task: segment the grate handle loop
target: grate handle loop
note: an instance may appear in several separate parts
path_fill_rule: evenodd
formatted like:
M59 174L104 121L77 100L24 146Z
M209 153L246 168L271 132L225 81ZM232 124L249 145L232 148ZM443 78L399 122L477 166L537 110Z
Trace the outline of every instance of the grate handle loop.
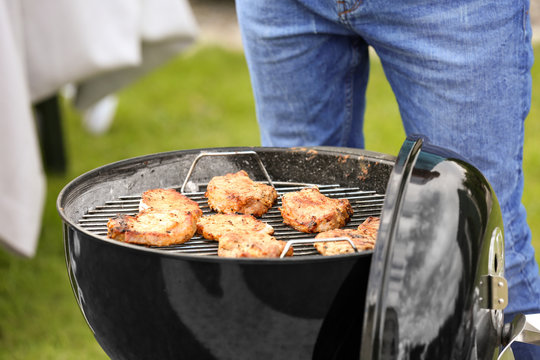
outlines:
M316 242L325 242L344 241L348 241L353 248L355 252L359 252L357 248L351 239L347 237L336 237L334 238L314 239L300 240L291 240L287 241L287 243L280 256L280 258L284 258L287 253L292 245L297 244L312 244Z
M253 155L257 161L258 164L264 175L271 186L275 188L275 187L270 177L259 156L257 152L249 150L245 151L241 151L219 152L201 152L194 160L187 174L183 184L180 191L183 195L185 192L185 188L194 170L195 166L200 159L204 157L219 156L228 156L249 155Z

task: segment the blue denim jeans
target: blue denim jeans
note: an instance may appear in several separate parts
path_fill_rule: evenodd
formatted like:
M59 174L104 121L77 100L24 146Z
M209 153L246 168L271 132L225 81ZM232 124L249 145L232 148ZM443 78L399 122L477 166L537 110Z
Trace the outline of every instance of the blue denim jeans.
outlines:
M246 57L251 76L262 143L266 146L298 146L321 145L364 147L363 118L366 101L365 95L369 72L369 45L376 51L398 103L405 132L425 135L435 144L456 151L482 171L496 192L503 213L506 247L506 277L509 282L509 305L504 312L510 317L516 313L540 312L540 281L525 210L521 203L523 188L522 162L525 119L530 109L532 52L528 0L485 1L481 0L432 1L418 0L236 0Z

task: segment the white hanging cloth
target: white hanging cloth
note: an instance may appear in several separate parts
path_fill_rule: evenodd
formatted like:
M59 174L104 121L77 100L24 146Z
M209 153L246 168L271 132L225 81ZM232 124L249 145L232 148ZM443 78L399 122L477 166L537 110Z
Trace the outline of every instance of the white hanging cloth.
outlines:
M80 84L80 91L76 99L76 105L80 108L86 108L106 96L135 80L143 74L179 53L194 41L198 32L198 28L188 0L48 0L21 0L23 5L23 19L30 89L32 101L36 102L51 96L68 83Z
M31 105L25 73L21 27L19 1L0 0L0 160L0 245L21 256L32 257L35 253L41 227L41 219L45 195L45 177L42 169L41 158L37 135L31 109Z
M116 92L136 79L147 73L183 51L194 42L198 33L198 27L193 13L187 0L141 0L141 22L140 27L141 43L140 62L135 66L127 65L100 74L79 83L74 102L75 106L81 110L86 109L107 95Z
M0 244L17 254L30 257L35 254L41 226L41 219L45 194L45 181L37 135L31 109L32 105L57 93L67 84L80 84L76 100L77 106L82 109L92 105L104 97L116 91L182 51L195 40L198 30L194 16L187 0L13 0L0 0L0 127Z

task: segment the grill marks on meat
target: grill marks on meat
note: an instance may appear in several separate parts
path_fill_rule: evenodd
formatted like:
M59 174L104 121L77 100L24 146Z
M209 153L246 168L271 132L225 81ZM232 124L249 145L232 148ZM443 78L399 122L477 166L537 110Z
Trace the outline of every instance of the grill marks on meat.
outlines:
M363 223L358 226L358 230L362 235L376 239L380 224L380 218L371 216L370 215Z
M141 211L137 216L124 215L120 215L109 220L107 224L108 231L107 236L112 239L129 243L156 246L166 246L174 244L180 244L189 240L196 232L197 217L193 213L176 210L161 210L150 209Z
M268 234L261 232L256 232L242 230L238 231L225 233L219 240L218 256L224 257L243 258L272 258L279 257L283 251L286 245L286 241L281 241ZM293 251L292 246L287 253L287 256L292 256Z
M206 195L210 208L219 213L231 214L236 213L247 214L259 217L266 213L273 204L277 198L277 191L271 186L255 182L249 178L248 174L243 170L236 173L230 173L223 176L217 176L211 179L207 186Z
M371 250L374 248L380 220L376 217L369 217L356 229L336 229L320 233L314 238L319 239L325 239L345 237L351 240L359 251L367 250ZM348 241L330 241L328 242L316 242L314 245L318 252L325 256L344 254L354 252L353 248Z
M374 249L375 240L370 238L364 237L357 229L335 229L328 231L319 233L315 238L318 239L325 239L345 237L351 240L355 245L358 251ZM350 253L355 251L348 241L330 241L328 242L316 242L314 245L318 252L326 256L336 255Z
M253 257L257 258L264 257L279 257L287 243L278 240L271 236L274 231L271 226L255 218L261 216L267 212L275 202L277 198L277 191L271 186L255 182L251 180L245 170L234 173L230 173L223 176L217 176L211 179L207 186L206 196L211 209L222 214L207 216L200 219L197 232L207 239L219 241L218 250L218 256L227 257Z
M197 233L209 240L218 240L225 234L229 232L244 231L248 231L254 233L264 233L270 235L274 233L273 227L265 222L261 221L250 215L228 214L217 214L205 216L199 219L197 226Z
M159 188L157 189L152 189L144 192L141 196L141 200L139 204L139 211L150 209L163 210L177 210L189 212L198 218L204 214L197 203L186 196L173 189L163 189Z
M202 211L196 202L173 189L154 189L143 192L139 206L139 212L136 216L120 215L109 220L107 224L107 236L112 239L130 243L152 246L165 246L184 243L193 237L197 229L197 221L202 215Z
M350 219L353 214L352 207L347 199L333 199L325 196L316 188L306 188L296 192L287 193L282 196L282 206L280 210L285 224L290 226L299 231L307 233L313 233L322 232L343 227Z
M213 178L208 185L205 195L211 208L222 213L204 216L197 203L173 189L153 189L142 193L138 215L118 215L107 222L107 236L118 241L151 246L165 246L184 243L190 239L197 233L210 240L218 240L218 256L229 257L279 257L286 245L285 241L278 240L272 236L274 230L272 226L254 217L264 215L277 199L277 193L273 187L253 182L243 170L237 173ZM315 239L327 238L346 237L352 240L359 251L373 249L379 226L379 218L369 217L356 229L339 229L349 221L354 211L347 199L333 199L325 196L316 188L306 188L296 192L287 193L282 196L282 205L280 209L284 223L299 231L310 233L320 232ZM315 242L314 247L323 255L334 255L355 252L347 241ZM286 256L293 256L292 246Z

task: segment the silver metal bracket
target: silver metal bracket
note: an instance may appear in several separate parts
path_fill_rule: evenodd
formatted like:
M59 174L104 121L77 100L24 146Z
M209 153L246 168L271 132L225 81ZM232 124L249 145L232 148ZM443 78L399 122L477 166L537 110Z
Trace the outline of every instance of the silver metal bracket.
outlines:
M479 286L480 294L479 301L482 308L493 310L502 310L508 305L508 288L506 279L504 277L496 275L485 275L480 278Z

